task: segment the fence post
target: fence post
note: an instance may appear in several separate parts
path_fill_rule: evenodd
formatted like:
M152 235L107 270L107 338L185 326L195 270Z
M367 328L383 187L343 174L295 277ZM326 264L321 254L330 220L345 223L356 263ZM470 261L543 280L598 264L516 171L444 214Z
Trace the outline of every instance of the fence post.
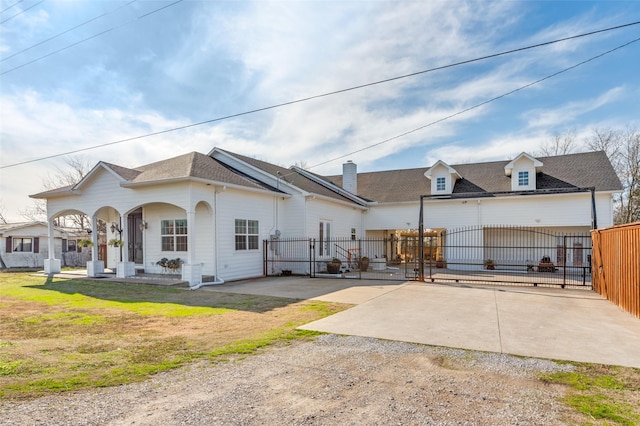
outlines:
M309 238L309 265L310 277L315 278L315 239L313 239Z
M359 277L358 277L361 281L362 277L362 259L363 255L362 248L362 238L358 239L358 254L359 252L358 261L358 265L357 265L359 273ZM385 250L386 248L386 239L384 243L385 245Z
M263 240L263 276L268 276L268 240L264 239L266 240Z
M419 222L418 236L419 264L419 279L422 283L425 281L424 272L424 227L423 208L424 200L423 196L420 196Z
M566 283L566 279L567 261L567 237L565 234L563 237L563 283L561 287L562 288L564 288Z

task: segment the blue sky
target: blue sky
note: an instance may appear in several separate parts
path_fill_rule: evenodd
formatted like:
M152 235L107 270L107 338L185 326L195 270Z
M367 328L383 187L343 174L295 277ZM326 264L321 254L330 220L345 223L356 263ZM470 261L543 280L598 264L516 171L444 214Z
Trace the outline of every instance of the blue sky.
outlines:
M0 0L0 129L0 208L7 219L22 220L18 212L33 205L28 195L42 191L42 180L66 165L62 156L12 167L8 165L243 112L595 30L640 21L640 1L441 1L407 2L375 1L218 1L176 0L144 1ZM640 41L544 82L445 121L382 144L366 148L523 86L640 37L640 24L626 28L411 77L275 109L75 154L93 163L103 161L133 167L193 151L207 153L215 146L287 167L303 161L312 171L322 174L340 174L344 160L357 162L359 172L429 166L439 159L451 164L512 158L523 151L534 153L555 134L573 130L580 140L595 128L640 126ZM73 30L41 43L76 26Z

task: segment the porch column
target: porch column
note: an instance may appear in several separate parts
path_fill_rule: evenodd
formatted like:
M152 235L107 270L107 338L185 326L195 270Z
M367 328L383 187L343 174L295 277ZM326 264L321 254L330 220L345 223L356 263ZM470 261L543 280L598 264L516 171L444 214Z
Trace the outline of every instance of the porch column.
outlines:
M128 215L124 215L120 217L120 225L122 230L121 237L123 244L121 248L122 250L122 255L121 262L118 263L117 272L116 276L119 278L123 278L135 275L135 263L129 261L129 246L128 223Z
M187 263L182 266L182 280L188 281L190 287L194 287L199 286L202 282L202 264L196 264L196 255L195 251L196 243L196 222L195 218L196 216L195 211L187 211L187 242L188 246L187 257Z
M55 230L53 221L53 217L48 220L48 258L44 260L44 270L46 274L53 274L61 272L61 260L55 258Z
M91 250L91 260L87 262L87 275L90 277L95 277L100 274L104 273L104 261L98 260L99 254L98 229L97 222L97 218L94 214L91 218L91 239L92 243Z

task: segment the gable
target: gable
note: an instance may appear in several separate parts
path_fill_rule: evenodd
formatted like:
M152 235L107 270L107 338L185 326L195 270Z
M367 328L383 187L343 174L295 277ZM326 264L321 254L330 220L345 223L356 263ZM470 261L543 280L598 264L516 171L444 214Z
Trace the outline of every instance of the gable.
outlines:
M431 194L452 194L454 186L457 180L461 177L456 170L439 159L433 166L426 171L424 175L431 181Z

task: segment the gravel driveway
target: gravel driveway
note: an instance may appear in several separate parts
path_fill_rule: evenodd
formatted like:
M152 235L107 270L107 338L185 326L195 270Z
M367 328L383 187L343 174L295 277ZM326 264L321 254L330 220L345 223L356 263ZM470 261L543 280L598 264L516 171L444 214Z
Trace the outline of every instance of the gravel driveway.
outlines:
M491 353L465 351L365 338L322 335L314 341L299 341L286 346L271 347L260 354L217 364L201 363L158 375L144 383L72 393L52 395L29 401L0 401L0 424L5 425L265 425L431 424L446 425L484 424L499 425L560 425L569 413L558 401L563 389L554 385L546 385L534 378L537 373L572 368L551 361L523 358Z

